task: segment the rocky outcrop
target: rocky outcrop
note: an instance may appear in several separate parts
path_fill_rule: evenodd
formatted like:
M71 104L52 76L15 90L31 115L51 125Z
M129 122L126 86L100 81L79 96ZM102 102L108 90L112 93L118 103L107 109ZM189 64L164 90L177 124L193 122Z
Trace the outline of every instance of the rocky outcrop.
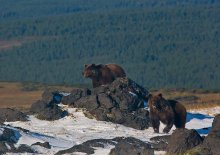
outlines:
M61 99L62 104L68 105L72 105L78 100L83 97L85 97L89 95L91 95L91 90L90 90L87 88L83 89L79 88L77 88L73 89L70 93L70 94L67 95L62 97L62 101Z
M52 120L56 120L61 118L67 115L67 111L63 111L57 104L61 102L62 97L62 93L61 95L58 91L49 90L46 90L42 95L42 99L32 104L31 109L30 107L30 112L37 115L38 118L43 120L47 120L51 121Z
M150 139L152 148L155 150L160 151L166 151L168 144L169 138L170 140L170 135L165 135L163 136L157 136Z
M27 115L15 109L7 108L0 108L0 124L3 124L1 123L8 121L6 122L21 121L27 121Z
M167 154L170 155L177 155L185 153L188 149L189 150L202 143L203 139L197 132L196 130L192 129L191 130L185 129L176 129L171 136L168 142L167 150Z
M138 139L136 139L132 137L129 137L121 140L116 144L115 148L114 148L110 151L109 155L154 155L154 150L152 149L150 144L145 143L142 141Z
M108 145L111 145L116 147L110 151L109 155L152 155L153 155L153 148L152 150L150 144L145 143L135 138L131 137L126 138L122 137L117 137L113 139L99 139L89 140L79 145L76 145L69 149L60 151L55 154L57 155L66 154L70 154L79 152L89 154L94 154L95 152L95 148L104 148Z
M205 137L204 141L201 147L201 155L219 155L220 153L220 114L216 115L212 124L212 128L210 132L207 137Z
M85 95L85 97L78 98L77 100L73 102L72 106L78 108L85 108L98 120L105 121L109 121L138 129L145 129L149 127L150 123L149 118L149 114L148 110L144 109L146 106L148 91L131 80L127 78L117 78L113 83L94 88L91 93L91 95Z
M0 126L0 154L3 154L7 152L18 153L34 153L35 151L30 148L32 147L25 145L20 145L19 147L15 147L15 145L18 141L21 136L21 134L17 131L7 126Z
M36 145L49 149L51 149L51 144L50 146L49 142L39 143L41 142L37 142L31 145L32 146L36 146Z

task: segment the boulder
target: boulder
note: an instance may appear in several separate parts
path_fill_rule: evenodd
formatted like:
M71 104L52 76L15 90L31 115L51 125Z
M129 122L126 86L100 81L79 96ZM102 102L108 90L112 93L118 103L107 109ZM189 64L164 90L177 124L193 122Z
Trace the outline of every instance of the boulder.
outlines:
M138 139L136 139L132 137L127 137L129 138L125 138L120 141L116 144L115 148L114 148L110 151L109 155L154 155L154 150L152 149L150 144L145 143L142 141Z
M21 136L20 133L14 130L9 127L7 127L3 125L4 126L0 126L0 154L3 154L7 152L11 152L17 149L15 147L14 144L16 144Z
M8 148L6 142L2 141L0 141L0 154L3 154L7 152L8 151L10 150Z
M41 146L48 149L51 149L51 144L50 146L49 142L39 143L41 142L37 142L31 145L32 146L37 146L35 145Z
M15 109L7 108L0 108L0 124L4 123L5 121L9 122L20 121L26 121L28 120L27 117L28 119L27 115Z
M72 90L69 95L64 96L63 95L62 100L61 102L66 105L72 105L78 100L83 97L85 97L91 95L91 90L90 90L87 88L83 89L79 88L76 88Z
M30 112L33 114L37 114L37 116L39 119L53 121L51 120L56 120L61 118L67 115L68 114L67 111L63 111L57 104L61 102L62 98L62 94L61 94L57 91L45 90L42 95L42 98L43 99L39 100L31 105Z
M203 144L201 147L202 149L201 154L204 155L218 155L220 152L220 114L216 115L212 124L212 128L210 132L207 137L205 137Z
M74 146L66 150L63 150L56 153L56 155L67 154L72 154L80 152L83 153L90 154L94 154L95 152L95 148L104 148L108 145L111 145L116 147L110 151L112 152L108 154L111 155L153 155L153 150L150 145L139 140L135 138L131 137L126 138L122 137L117 137L113 139L97 139L89 140L81 144L77 145Z
M63 150L56 153L56 155L66 154L70 154L76 152L74 153L79 152L80 152L88 154L94 154L95 152L95 148L93 147L98 147L103 148L107 145L116 145L116 143L121 139L119 138L116 138L112 139L97 139L89 140L81 144L77 145L74 146L66 150Z
M10 143L17 143L17 142L21 136L20 133L15 131L15 130L5 127L0 127L0 131L2 131L2 134L0 134L0 141L4 141Z
M14 153L36 153L31 147L25 144L21 144L17 149L12 151Z
M170 138L170 135L167 135L163 136L157 136L150 139L152 147L155 149L153 150L162 151L166 151L167 150L168 142Z
M196 130L192 129L191 130L185 129L176 129L172 134L169 140L167 148L167 154L170 155L177 155L185 153L186 151L191 149L197 146L203 142L203 138L198 134Z
M40 100L32 104L31 109L30 107L30 112L34 114L37 114L37 118L44 120L48 120L50 121L59 119L67 115L67 112L62 110L57 104L50 102L48 103L43 100Z

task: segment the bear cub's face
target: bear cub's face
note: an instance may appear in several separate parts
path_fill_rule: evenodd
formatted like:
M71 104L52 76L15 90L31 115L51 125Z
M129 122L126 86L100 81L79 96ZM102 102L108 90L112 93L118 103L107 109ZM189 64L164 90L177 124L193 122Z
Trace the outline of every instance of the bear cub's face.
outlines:
M158 111L165 111L169 109L169 103L163 98L162 94L154 95L151 94L147 97L149 97L148 100L150 108L151 108Z
M98 76L97 75L97 68L95 64L90 64L92 65L84 65L84 72L83 70L82 75L86 78L90 78Z

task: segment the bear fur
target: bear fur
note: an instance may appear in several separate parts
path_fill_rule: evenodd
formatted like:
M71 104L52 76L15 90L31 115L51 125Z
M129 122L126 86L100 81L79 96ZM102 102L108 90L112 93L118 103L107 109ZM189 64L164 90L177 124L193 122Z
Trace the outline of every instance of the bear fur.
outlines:
M105 65L101 64L95 65L97 64L91 64L89 65L85 65L84 68L83 75L85 78L89 78L92 79L93 88L103 85L112 83L116 78L121 77L125 77L126 75L124 71L119 65L113 64L107 64Z
M163 130L164 133L168 133L174 124L176 127L177 128L185 128L186 120L186 116L187 114L186 109L183 105L176 101L172 100L167 100L164 98L163 98L162 94L155 95L151 95L151 93L148 97L148 103L150 111L150 117L153 129L154 129L154 132L159 133L159 131L160 121L166 125L166 126Z

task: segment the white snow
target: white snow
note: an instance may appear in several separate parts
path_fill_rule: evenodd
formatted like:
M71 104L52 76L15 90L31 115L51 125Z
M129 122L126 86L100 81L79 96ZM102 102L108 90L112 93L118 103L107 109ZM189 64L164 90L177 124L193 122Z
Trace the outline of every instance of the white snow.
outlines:
M204 115L214 116L218 114L220 114L220 106L216 106L218 107L208 108L206 108L198 110L190 110L190 112L195 113L206 114Z
M71 115L55 121L46 121L37 119L35 116L29 116L30 121L26 122L8 122L4 123L16 127L20 127L26 129L31 132L27 133L20 131L21 136L17 144L17 146L21 144L25 144L30 145L37 142L49 142L52 147L51 149L46 149L42 147L38 146L33 146L36 150L44 154L53 154L60 150L67 149L77 144L80 144L88 140L102 138L107 139L111 139L117 137L134 137L146 142L149 142L152 137L164 135L163 133L156 134L151 127L145 130L138 130L109 122L99 121L94 119L90 119L85 117L82 111L77 110L74 108L68 108L62 105L60 105L64 108L68 110ZM188 114L186 128L191 129L196 129L201 134L206 135L210 129L213 121L213 117L206 115L200 114L196 114L195 111ZM95 155L107 155L114 146L108 145L104 148L95 148ZM161 133L164 127L163 123L160 128ZM157 154L165 154L163 152L157 151ZM171 134L175 128L174 126L169 134Z
M3 134L4 130L4 128L0 128L0 136Z

